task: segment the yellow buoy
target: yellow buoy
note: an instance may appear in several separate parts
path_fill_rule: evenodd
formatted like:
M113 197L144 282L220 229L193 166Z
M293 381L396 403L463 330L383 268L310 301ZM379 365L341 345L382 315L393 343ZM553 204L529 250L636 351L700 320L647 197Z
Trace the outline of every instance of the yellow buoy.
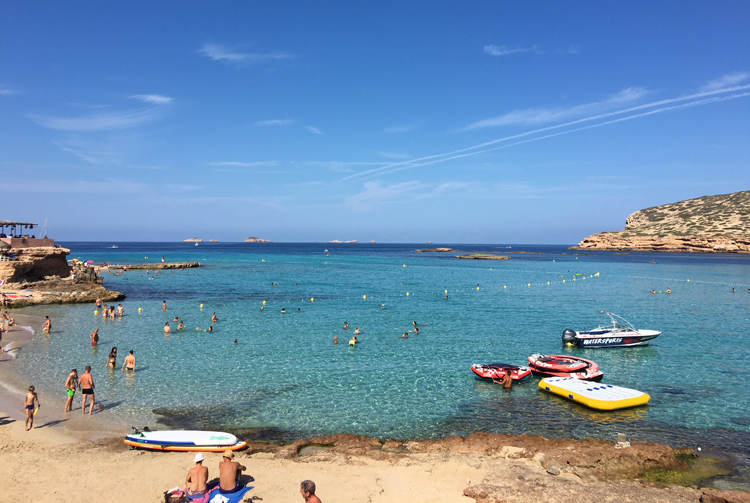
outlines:
M366 299L368 297L365 295L363 295L363 299Z
M477 290L480 290L480 288L478 285Z
M550 282L547 282L548 285L550 285Z
M266 301L265 300L262 302L264 306L265 304L266 306Z
M403 264L403 267L407 267L407 265L405 264Z
M554 262L557 260L553 259L553 263Z
M407 291L406 296L409 296L411 294L408 292Z
M265 259L262 259L262 262L265 262Z
M502 288L507 289L507 285L503 285L505 286Z
M313 302L314 300L314 298L311 298L310 301Z
M567 280L563 280L563 283L567 282L565 281Z
M95 310L94 314L97 315L98 315L99 311L97 310Z
M200 308L203 309L204 305L202 304L200 304Z
M688 282L691 280L687 279L687 283Z
M139 307L138 310L138 312L142 312L142 308Z
M532 285L529 283L528 286L529 287Z
M443 293L446 293L447 295L448 291L447 289L443 291L445 292Z

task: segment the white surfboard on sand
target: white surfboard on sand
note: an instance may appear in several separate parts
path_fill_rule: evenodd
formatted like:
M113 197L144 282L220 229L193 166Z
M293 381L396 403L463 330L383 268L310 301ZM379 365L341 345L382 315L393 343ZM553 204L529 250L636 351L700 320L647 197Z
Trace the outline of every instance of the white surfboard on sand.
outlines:
M175 446L198 446L213 447L232 446L238 443L237 437L229 433L224 432L210 431L182 430L169 430L165 431L147 431L135 433L127 436L126 438L131 441L146 444L166 445Z

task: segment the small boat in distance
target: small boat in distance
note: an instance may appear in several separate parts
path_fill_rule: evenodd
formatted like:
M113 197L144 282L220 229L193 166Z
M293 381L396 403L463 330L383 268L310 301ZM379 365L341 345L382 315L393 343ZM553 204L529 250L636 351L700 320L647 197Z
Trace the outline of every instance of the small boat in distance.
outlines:
M577 346L585 348L623 347L642 346L648 345L662 333L654 330L636 330L632 324L620 316L609 312L599 311L600 326L592 330L577 332L571 329L563 330L562 341L565 345ZM602 324L602 316L610 318L610 325Z
M119 247L115 245L114 245L110 248L116 249Z
M515 381L520 381L531 374L531 370L525 366L516 366L504 363L492 363L490 364L474 364L470 367L476 376L482 379L493 380L502 380L507 370L511 370L511 378Z
M603 377L603 373L599 369L598 364L590 360L578 357L563 355L555 355L533 354L528 357L529 365L531 372L535 375L541 377L567 377L596 382L600 381Z

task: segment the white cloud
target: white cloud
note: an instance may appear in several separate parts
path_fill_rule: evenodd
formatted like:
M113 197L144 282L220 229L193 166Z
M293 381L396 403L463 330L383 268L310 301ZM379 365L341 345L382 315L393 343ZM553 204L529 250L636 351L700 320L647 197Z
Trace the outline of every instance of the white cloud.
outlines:
M488 127L511 125L535 125L571 119L577 117L582 117L586 115L600 113L618 106L635 101L645 96L648 92L645 88L637 87L629 87L603 100L570 107L534 108L512 111L500 116L482 120L472 123L460 131L464 131Z
M67 131L99 131L104 130L133 128L145 122L153 120L161 115L156 108L149 108L99 114L92 114L85 116L68 118L62 117L54 117L39 115L32 115L31 119L46 128Z
M470 183L462 182L450 182L439 185L435 190L436 193L444 193L449 191L462 189L467 187L471 185Z
M295 121L289 119L275 119L271 120L257 121L253 125L257 127L271 127L282 126L290 124Z
M710 81L701 89L705 91L712 91L726 88L738 85L750 79L750 72L735 72L733 73L727 74L716 79Z
M484 52L490 55L495 56L503 56L511 54L518 53L530 52L539 53L536 46L526 47L522 47L518 46L514 48L511 48L504 45L500 46L492 45L485 45L484 48Z
M306 161L304 164L326 168L336 172L351 172L353 167L358 166L385 166L390 163L384 162L358 162L336 161Z
M0 86L0 96L8 96L17 94L17 92L13 90L3 86Z
M384 157L391 159L409 159L413 156L407 153L388 152L380 151L376 152L376 153Z
M134 95L130 96L130 98L139 100L144 102L158 105L170 103L173 101L173 98L166 96L149 94L147 95Z
M321 130L315 127L311 126L304 126L306 130L307 130L312 133L315 134L321 135L324 134Z
M228 161L218 162L212 162L208 163L209 165L216 166L248 167L259 167L278 166L280 161L272 160L274 161L265 161L243 162Z
M252 64L289 59L295 57L290 54L278 52L266 53L254 53L240 52L226 48L219 44L206 44L197 52L216 61L225 61L235 63L245 63Z
M412 123L403 125L399 125L390 127L384 129L383 132L393 134L409 132L420 128L425 124L422 122L414 122Z
M356 209L363 210L369 209L380 204L402 201L408 201L414 199L415 195L410 193L427 188L429 186L418 181L413 181L386 186L381 185L379 181L373 181L364 183L365 190L361 193L345 198L345 204Z

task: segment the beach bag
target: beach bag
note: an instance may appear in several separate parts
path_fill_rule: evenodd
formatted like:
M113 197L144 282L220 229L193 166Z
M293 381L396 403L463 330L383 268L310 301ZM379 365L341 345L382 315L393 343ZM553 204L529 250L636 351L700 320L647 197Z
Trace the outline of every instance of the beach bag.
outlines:
M182 503L187 502L187 498L186 493L177 488L176 489L172 489L164 493L165 499L165 503Z

